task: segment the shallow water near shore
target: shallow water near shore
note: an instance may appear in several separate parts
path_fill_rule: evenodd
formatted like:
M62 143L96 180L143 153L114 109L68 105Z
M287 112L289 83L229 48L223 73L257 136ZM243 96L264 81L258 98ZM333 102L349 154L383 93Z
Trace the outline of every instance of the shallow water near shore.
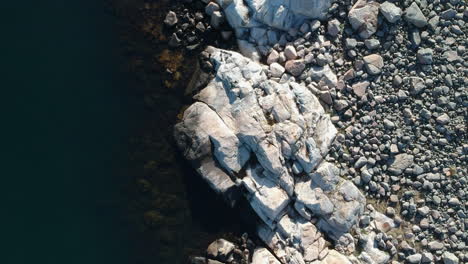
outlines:
M152 41L148 33L154 33L153 38L164 38L158 30L162 14L168 10L169 1L111 1L105 5L96 1L82 1L75 4L54 2L7 8L10 14L8 29L12 36L5 59L8 70L16 73L5 75L4 86L9 90L6 94L8 114L4 131L8 151L4 151L4 187L7 199L3 237L8 243L1 263L184 263L190 254L202 254L209 243L217 237L236 235L242 231L237 217L208 187L194 172L178 153L172 138L172 129L183 106L191 101L183 92L193 70L191 66L196 54L182 54ZM165 68L171 68L180 74L167 76ZM154 19L153 26L146 24Z

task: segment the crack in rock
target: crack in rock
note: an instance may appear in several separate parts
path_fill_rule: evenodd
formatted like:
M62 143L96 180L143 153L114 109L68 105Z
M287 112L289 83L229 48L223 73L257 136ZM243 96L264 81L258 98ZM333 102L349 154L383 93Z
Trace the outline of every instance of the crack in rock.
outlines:
M209 48L210 58L215 67L215 78L195 97L197 101L185 111L182 121L175 126L175 136L178 146L204 179L232 205L237 201L231 190L242 193L262 221L257 228L257 233L281 263L311 263L318 260L327 263L350 263L349 258L328 247L325 237L337 240L351 229L364 211L365 197L352 182L339 177L339 170L334 164L324 161L337 132L315 95L304 85L291 81L280 83L269 80L266 73L267 68L235 52ZM232 177L241 170L245 170L245 177L239 178ZM262 256L269 257L266 252L260 250L255 258ZM272 121L267 120L266 116L272 116Z

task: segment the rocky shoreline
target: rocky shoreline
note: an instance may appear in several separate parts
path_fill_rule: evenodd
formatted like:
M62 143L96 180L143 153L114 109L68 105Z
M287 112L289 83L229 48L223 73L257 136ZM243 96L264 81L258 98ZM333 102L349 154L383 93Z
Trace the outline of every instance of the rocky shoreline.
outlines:
M326 1L238 1L206 2L205 14L210 17L210 24L202 26L216 28L224 39L237 39L240 53L210 47L203 52L200 59L205 79L192 89L204 88L194 96L196 102L186 109L181 122L176 125L175 137L181 151L207 183L233 206L238 200L246 200L261 221L252 221L263 244L248 248L222 240L215 241L209 248L218 247L219 256L209 249L207 257L194 258L193 263L310 263L385 263L389 262L428 263L464 263L468 260L467 249L467 139L468 74L466 44L468 13L465 2L456 0L428 2ZM165 21L168 28L177 25L177 14L169 12ZM172 47L179 38L176 31L168 42Z

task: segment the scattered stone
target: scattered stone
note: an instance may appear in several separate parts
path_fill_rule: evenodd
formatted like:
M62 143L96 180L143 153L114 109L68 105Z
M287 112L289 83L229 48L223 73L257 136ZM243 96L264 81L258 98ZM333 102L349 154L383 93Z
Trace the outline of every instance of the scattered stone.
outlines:
M419 28L424 28L427 24L427 19L422 12L416 2L414 2L405 10L405 14L404 17L407 22Z
M416 264L420 263L422 256L422 255L418 253L419 254L414 254L407 257L406 259L408 262L409 263Z
M357 42L356 39L352 38L347 38L345 41L345 45L347 49L352 49L356 47L357 46Z
M171 37L168 43L169 46L174 48L180 46L182 42L179 38L176 33L173 33L171 36Z
M169 11L165 18L164 22L167 26L171 27L178 23L178 21L176 13L172 11Z
M293 60L297 58L297 54L296 50L293 45L289 45L285 47L284 54L288 60Z
M417 53L417 58L419 62L419 63L424 64L432 64L433 60L433 53L432 49L428 48L422 48L424 49L419 49Z
M286 62L285 67L286 71L293 75L294 76L299 76L304 70L306 65L305 64L304 60L290 60Z
M449 123L450 121L450 117L446 114L448 113L445 113L436 118L437 123L442 124L440 125L445 125Z
M380 5L380 11L387 20L388 22L393 23L398 22L396 21L400 20L402 14L402 10L394 4L390 2L387 1Z
M405 154L400 154L395 156L390 164L389 171L393 173L394 175L398 175L402 174L403 171L410 166L413 165L414 157L415 156L407 154L403 153Z
M378 48L380 45L380 41L376 39L366 39L364 42L366 46L369 50L372 50Z
M210 258L221 261L226 261L231 252L234 250L235 246L234 244L226 240L222 239L218 239L210 244L208 247L207 252L207 256Z
M278 63L275 62L270 65L270 72L272 76L273 77L277 77L277 78L281 77L284 72L285 72L285 68Z
M360 82L353 85L352 88L355 94L359 97L361 97L365 95L367 87L371 84L367 81L363 81L365 82Z
M442 257L444 264L458 264L459 262L459 260L453 253L449 252L444 252L442 256Z
M315 32L316 30L320 28L321 24L319 20L313 20L310 24L310 28L311 32Z
M337 19L333 19L328 22L328 34L333 37L337 37L340 32L340 28L341 24L340 23Z
M367 72L372 75L376 75L381 73L381 70L383 67L384 66L383 59L380 55L376 54L370 54L372 55L365 56L363 59Z
M433 241L428 243L428 246L431 251L438 251L444 249L444 244L438 241Z
M360 37L366 39L373 35L377 30L378 23L379 3L372 1L367 2L366 0L358 0L351 9L348 14L348 19L353 29L357 31Z
M275 50L273 49L270 53L267 59L267 64L270 65L275 62L278 62L279 58L279 53Z
M232 27L242 53L255 61L263 61L266 65L242 59L230 52L213 49L201 61L217 78L195 97L199 104L187 109L178 131L184 135L176 141L187 148L184 153L201 176L231 205L243 197L262 221L258 226L258 235L265 243L275 260L284 263L311 263L325 260L332 250L325 245L322 231L348 262L384 263L394 256L396 260L410 263L453 262L455 256L462 264L466 259L463 230L466 218L464 197L467 192L465 158L468 148L462 141L467 136L463 124L463 113L466 97L463 89L468 82L463 74L466 70L465 26L468 12L460 0L395 2L357 1L347 15L351 27L342 22L346 17L346 5L329 1L330 13L318 19L302 15L317 10L298 11L297 6L305 6L302 0L281 2L253 0L234 1L215 1L203 7L207 13L221 12ZM176 46L187 43L186 49L205 37L199 33L210 31L208 16L177 13L179 22L169 28L178 40ZM361 210L365 204L359 189L378 202L389 200L385 218L374 214L375 209L368 204L366 213ZM386 229L404 223L405 233L397 237ZM361 219L360 226L351 238L346 236L357 220ZM358 257L346 256L354 246L361 246ZM195 132L189 126L210 127L210 130ZM399 23L402 13L398 5L405 6L404 23ZM318 10L327 5L323 0L314 2ZM231 254L240 256L237 247ZM341 129L335 141L336 127Z

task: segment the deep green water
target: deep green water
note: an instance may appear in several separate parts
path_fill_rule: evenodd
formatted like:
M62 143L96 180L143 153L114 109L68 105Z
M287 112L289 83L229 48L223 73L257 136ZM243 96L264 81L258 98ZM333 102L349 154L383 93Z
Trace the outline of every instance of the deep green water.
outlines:
M101 1L8 1L2 3L1 11L1 89L2 93L1 156L1 179L0 264L41 263L134 263L131 259L133 249L132 242L128 237L129 229L122 216L121 187L126 181L117 164L124 164L126 143L133 123L137 120L139 107L126 88L126 79L118 74L119 56L115 48L117 41L111 16L107 16Z

